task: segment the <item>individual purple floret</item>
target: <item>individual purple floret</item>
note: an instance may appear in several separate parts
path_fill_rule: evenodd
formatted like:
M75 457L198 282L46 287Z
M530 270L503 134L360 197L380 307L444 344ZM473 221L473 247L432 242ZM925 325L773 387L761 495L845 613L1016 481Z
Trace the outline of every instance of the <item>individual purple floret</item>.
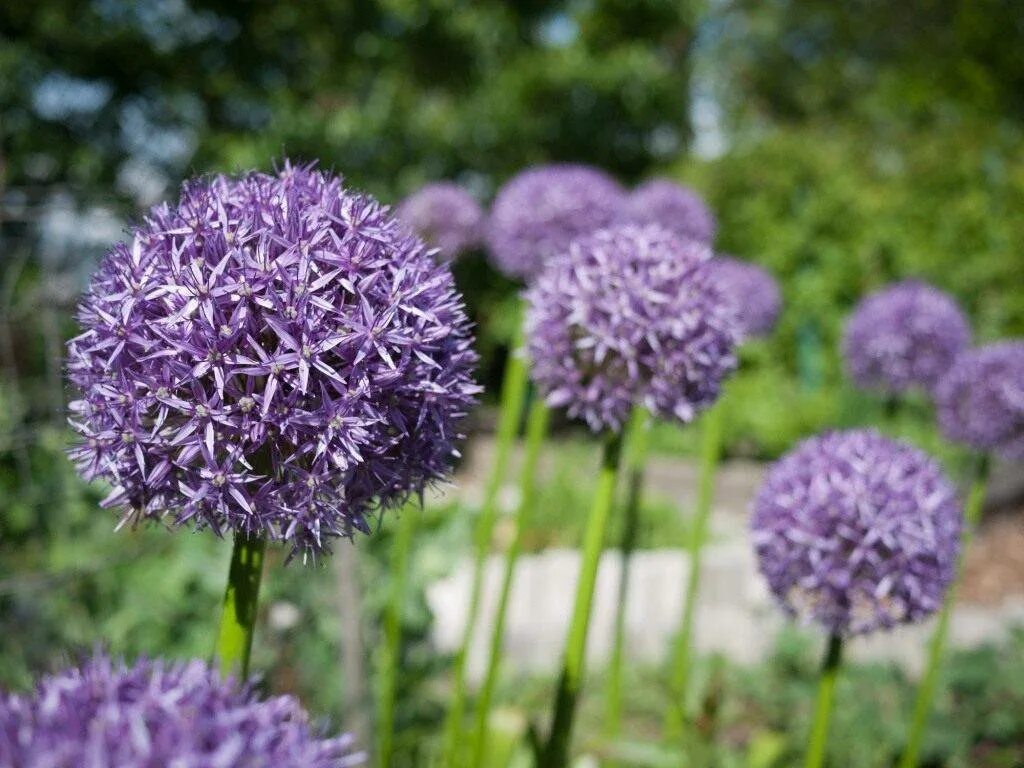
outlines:
M450 260L478 246L482 238L484 213L476 200L460 186L451 182L438 182L425 185L400 203L394 212L398 218L405 222L428 244L439 249L441 257Z
M991 452L1010 460L1024 459L1024 341L1016 340L994 343L966 351L959 356L947 375L940 380L935 393L938 422L948 439L964 443L981 452Z
M854 635L921 620L938 609L953 578L959 546L963 513L954 488L933 459L917 449L869 429L827 433L804 441L772 466L754 502L752 524L753 540L760 568L771 590L787 612L838 635Z
M130 667L99 655L82 665L42 679L30 695L0 694L0 765L22 768L172 768L346 768L363 764L363 755L354 752L350 735L324 738L310 724L308 716L297 700L287 695L259 701L252 686L224 680L203 662L174 663L139 661Z
M687 422L717 399L723 379L736 367L734 348L738 332L732 311L711 278L709 247L696 241L682 239L660 226L619 225L574 240L567 253L550 263L527 293L526 330L534 380L551 407L566 407L570 416L581 418L595 431L620 429L635 404L642 404L659 415Z
M621 219L626 194L615 180L599 170L582 165L558 164L528 169L509 180L498 192L493 204L487 226L487 243L495 265L507 275L531 281L551 258L564 252L573 239Z
M626 206L628 220L637 224L660 224L680 236L711 244L717 231L715 218L701 197L693 190L670 180L661 178L648 181L638 186L629 196Z
M72 454L85 478L104 478L114 486L104 505L126 508L124 520L169 518L174 524L263 535L291 543L294 552L316 555L330 538L368 529L366 515L396 505L449 472L460 422L479 390L470 377L476 361L469 324L448 267L436 264L425 245L372 199L347 191L337 176L286 163L277 175L255 173L236 179L219 176L185 184L177 206L160 205L104 258L78 311L82 333L69 342L69 376L82 395L72 406L72 427L85 440Z
M718 256L712 260L713 275L723 293L732 301L743 337L755 337L767 335L774 328L782 307L781 293L778 284L769 272L760 266L727 256Z
M859 387L895 394L919 387L930 392L941 376L946 373L956 357L970 342L971 333L968 321L952 297L927 284L913 280L894 284L870 295L859 303L847 324L843 341L843 354L849 375Z

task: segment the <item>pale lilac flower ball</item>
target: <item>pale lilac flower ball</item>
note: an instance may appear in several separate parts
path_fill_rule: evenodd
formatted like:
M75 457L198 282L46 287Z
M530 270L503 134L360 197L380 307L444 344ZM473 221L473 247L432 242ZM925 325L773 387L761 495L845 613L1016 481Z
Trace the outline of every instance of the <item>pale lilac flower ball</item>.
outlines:
M509 276L531 281L551 258L564 252L573 239L610 224L621 218L626 194L618 183L604 172L582 165L556 164L531 168L513 177L498 191L491 210L487 226L487 244L496 267Z
M743 337L755 337L767 335L774 328L782 307L781 293L778 284L770 273L760 266L728 256L718 256L712 260L713 275L724 295L733 303Z
M574 240L565 254L550 263L527 293L526 331L533 379L551 407L565 407L571 417L584 419L593 431L619 430L635 404L642 404L658 415L688 422L717 399L722 381L736 366L734 351L738 332L731 308L712 279L709 247L696 241L680 238L661 226L618 225Z
M772 466L754 502L752 524L753 541L760 569L774 595L788 613L839 635L855 635L923 619L940 608L954 575L962 522L962 509L953 486L933 459L919 450L869 429L827 433L804 441Z
M259 700L251 686L224 680L203 662L173 663L140 661L131 666L98 655L80 667L42 678L32 693L24 695L0 694L0 764L20 768L185 768L347 768L363 764L364 758L353 750L351 736L323 737L314 729L301 705L289 695Z
M701 196L690 188L667 179L658 178L648 181L638 186L629 196L626 206L626 217L630 222L638 224L660 224L680 236L710 243L714 240L716 228L715 218Z
M69 343L69 377L82 395L72 406L72 425L84 441L72 454L85 478L104 478L114 487L105 505L125 508L125 519L158 518L220 532L232 530L289 542L295 552L317 554L332 537L367 529L366 516L398 504L449 472L460 423L478 390L470 375L476 362L469 323L448 266L436 264L428 249L372 199L346 190L337 176L286 163L279 173L203 179L184 185L179 203L155 207L126 243L117 244L102 262L77 312L82 332Z
M868 296L856 307L846 326L843 342L843 355L849 375L858 386L895 394L918 387L930 392L940 378L949 369L957 355L969 345L971 334L969 324L963 312L950 296L927 284L913 280L894 284Z
M959 356L947 375L941 379L934 393L939 424L949 439L966 444L981 452L991 452L1011 460L1024 459L1024 341L1015 340L995 343L968 350Z
M459 185L451 182L438 182L425 185L401 202L397 207L395 213L398 218L406 223L430 246L438 248L442 258L450 260L478 246L482 237L484 213L475 199Z

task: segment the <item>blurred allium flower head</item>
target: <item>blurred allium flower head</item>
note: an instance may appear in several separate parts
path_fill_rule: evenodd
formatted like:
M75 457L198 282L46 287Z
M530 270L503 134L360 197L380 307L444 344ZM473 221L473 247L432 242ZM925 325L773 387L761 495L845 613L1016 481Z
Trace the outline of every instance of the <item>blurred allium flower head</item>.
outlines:
M140 661L131 666L97 655L85 664L42 679L30 695L0 695L0 764L25 768L68 766L130 766L134 768L167 768L174 765L195 768L346 768L363 764L363 756L353 751L350 736L323 738L312 726L300 703L288 695L260 701L251 687L224 680L203 662L171 663Z
M848 373L859 387L891 393L899 393L918 387L931 391L939 379L949 368L958 354L969 344L971 335L968 321L955 301L946 294L925 283L911 280L894 284L870 295L859 303L847 323L843 340L843 354Z
M939 424L948 438L968 445L981 452L992 452L1011 460L1024 459L1024 341L1016 340L990 344L966 351L959 356L950 370L940 381L936 389L935 396Z
M921 620L938 609L953 575L959 547L962 513L954 488L933 459L915 448L869 429L827 433L804 441L772 466L754 502L752 524L753 540L760 568L774 594L788 613L808 622L815 622L831 633L854 635Z
M717 230L715 218L701 196L691 189L670 180L658 178L650 180L636 187L627 200L626 208L628 221L638 224L659 224L680 236L711 244Z
M734 368L737 328L730 304L724 300L711 275L709 247L697 241L682 239L660 226L617 225L580 238L571 244L567 252L550 263L527 293L526 330L533 377L551 407L566 407L570 416L584 419L593 431L620 430L634 404L643 404L654 413L687 422L717 399L722 381Z
M372 199L347 191L337 176L286 163L279 173L203 179L185 185L177 206L160 205L105 257L78 311L82 332L69 343L69 376L83 396L72 404L72 425L84 442L72 452L84 477L107 479L115 488L104 504L126 508L125 520L169 517L175 524L269 535L304 554L322 551L328 538L367 529L366 515L397 504L448 473L460 421L479 390L470 377L476 361L467 317L447 266L436 264L427 247Z
M397 217L408 224L419 236L431 246L439 249L442 258L452 259L478 246L482 237L484 213L475 199L459 185L451 182L438 182L425 185L400 203L395 212Z
M728 256L718 256L711 261L713 275L723 293L733 304L743 337L754 337L767 335L774 327L782 308L781 292L773 276L760 266Z
M549 260L565 251L573 239L610 224L621 218L626 195L618 183L602 171L582 165L556 164L528 169L513 177L497 192L487 225L487 243L494 263L503 273L531 282Z

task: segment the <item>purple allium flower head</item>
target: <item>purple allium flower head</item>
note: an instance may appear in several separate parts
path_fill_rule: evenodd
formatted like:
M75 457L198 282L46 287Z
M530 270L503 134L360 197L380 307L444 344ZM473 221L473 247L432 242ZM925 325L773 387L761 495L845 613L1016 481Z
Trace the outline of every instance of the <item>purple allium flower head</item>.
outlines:
M567 253L551 262L527 293L526 330L533 378L551 406L567 408L569 416L583 418L593 431L619 430L635 404L643 404L653 412L687 422L717 399L722 381L736 366L734 351L738 331L732 310L713 282L709 265L710 249L700 242L680 238L661 226L618 225L580 238L571 244Z
M573 239L621 219L626 194L615 180L599 170L582 165L556 164L528 169L513 177L499 190L493 203L487 227L487 242L495 265L505 274L531 281L537 275L548 260L564 252Z
M711 261L713 275L723 293L733 302L741 332L745 338L767 335L774 327L782 307L781 293L778 284L769 272L760 266L728 256L718 256Z
M438 182L425 185L400 203L396 209L396 216L407 224L428 244L439 249L441 257L450 260L479 245L482 237L484 213L475 199L459 185L451 182Z
M772 592L788 613L819 624L831 633L853 635L920 620L937 610L953 577L959 547L962 513L954 488L933 459L909 445L885 437L871 429L828 433L805 440L771 467L754 503L752 523L753 540L760 568Z
M160 205L105 257L78 311L82 332L69 343L69 376L83 396L72 404L72 425L85 442L72 452L85 478L103 477L115 487L105 505L126 508L125 520L171 517L175 524L262 534L290 543L294 552L317 554L331 537L368 529L366 514L397 504L448 473L459 422L479 390L470 377L476 361L468 321L448 267L436 264L425 245L373 200L345 190L339 177L286 163L277 175L255 173L236 179L220 176L185 184L177 206Z
M0 765L30 768L103 766L141 768L188 766L192 768L346 768L363 764L363 756L353 751L350 736L322 738L297 700L287 695L259 701L252 686L224 680L203 662L174 663L139 661L130 667L97 654L80 668L72 668L40 680L31 695L0 694Z
M938 421L945 435L952 440L964 443L981 452L992 452L1011 460L1024 459L1024 341L1015 340L995 343L968 350L959 356L950 370L939 382L935 394Z
M639 224L655 223L663 226L682 237L690 238L706 243L712 243L716 229L715 218L699 194L691 189L670 180L658 178L650 180L636 187L627 200L627 217L629 221Z
M968 321L955 301L946 294L923 282L911 280L893 284L868 296L859 303L847 323L843 340L843 354L849 375L859 387L892 393L900 393L916 387L931 391L941 376L949 369L955 358L970 342L970 329Z

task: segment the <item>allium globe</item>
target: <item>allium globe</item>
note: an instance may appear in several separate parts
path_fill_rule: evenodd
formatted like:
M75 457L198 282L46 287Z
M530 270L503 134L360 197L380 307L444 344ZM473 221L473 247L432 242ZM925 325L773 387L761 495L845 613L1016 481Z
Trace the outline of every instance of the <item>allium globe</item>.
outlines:
M441 257L450 260L478 246L482 240L484 213L476 200L460 186L451 182L438 182L425 185L400 203L396 208L395 215L410 226L430 246L438 248Z
M768 334L774 327L782 308L781 292L777 283L771 274L760 266L727 256L717 256L711 263L714 278L722 292L733 304L742 335L746 337L756 337Z
M495 265L506 275L531 281L551 258L565 251L573 239L615 222L621 218L625 201L625 192L616 181L602 171L582 165L556 164L528 169L513 177L498 191L491 210L487 226L487 243Z
M921 620L939 608L955 572L963 513L954 488L933 459L907 444L884 437L871 429L828 433L805 440L771 467L754 503L752 523L753 541L760 569L774 595L788 613L843 637Z
M715 218L701 196L691 189L667 179L653 179L636 187L626 202L626 217L630 222L638 224L659 224L682 237L693 239L710 244L714 239L716 228Z
M935 394L938 421L944 433L949 439L966 444L981 452L991 452L1010 460L1024 459L1024 341L1015 340L995 343L968 350L959 356L950 370L939 382Z
M345 190L339 177L286 162L279 173L210 178L186 184L176 206L160 205L104 258L78 311L82 332L69 343L69 377L82 395L72 406L72 425L84 441L72 454L85 478L105 478L114 488L104 504L126 508L125 519L161 518L221 533L228 530L290 542L294 552L317 553L330 538L368 529L366 516L397 504L448 473L460 422L478 391L470 376L476 361L469 324L448 267L436 264L428 249L372 199Z
M859 387L895 394L918 387L931 392L939 379L949 368L958 354L969 344L971 335L969 324L961 309L951 297L928 284L912 280L894 284L868 296L856 307L846 326L843 342L843 355L849 375Z
M736 366L734 351L738 333L733 312L711 277L709 247L694 240L681 239L661 226L618 225L575 240L564 255L550 263L527 293L526 331L534 381L552 407L566 407L570 416L584 419L593 431L620 430L634 405L642 404L658 415L687 422L717 399L722 381Z
M194 768L347 768L363 764L363 756L353 751L351 736L323 737L314 729L299 702L288 695L259 701L252 687L225 680L203 662L173 663L140 661L131 666L98 655L80 667L42 678L32 693L24 695L0 694L0 764L22 768L95 767L168 768L175 766Z

